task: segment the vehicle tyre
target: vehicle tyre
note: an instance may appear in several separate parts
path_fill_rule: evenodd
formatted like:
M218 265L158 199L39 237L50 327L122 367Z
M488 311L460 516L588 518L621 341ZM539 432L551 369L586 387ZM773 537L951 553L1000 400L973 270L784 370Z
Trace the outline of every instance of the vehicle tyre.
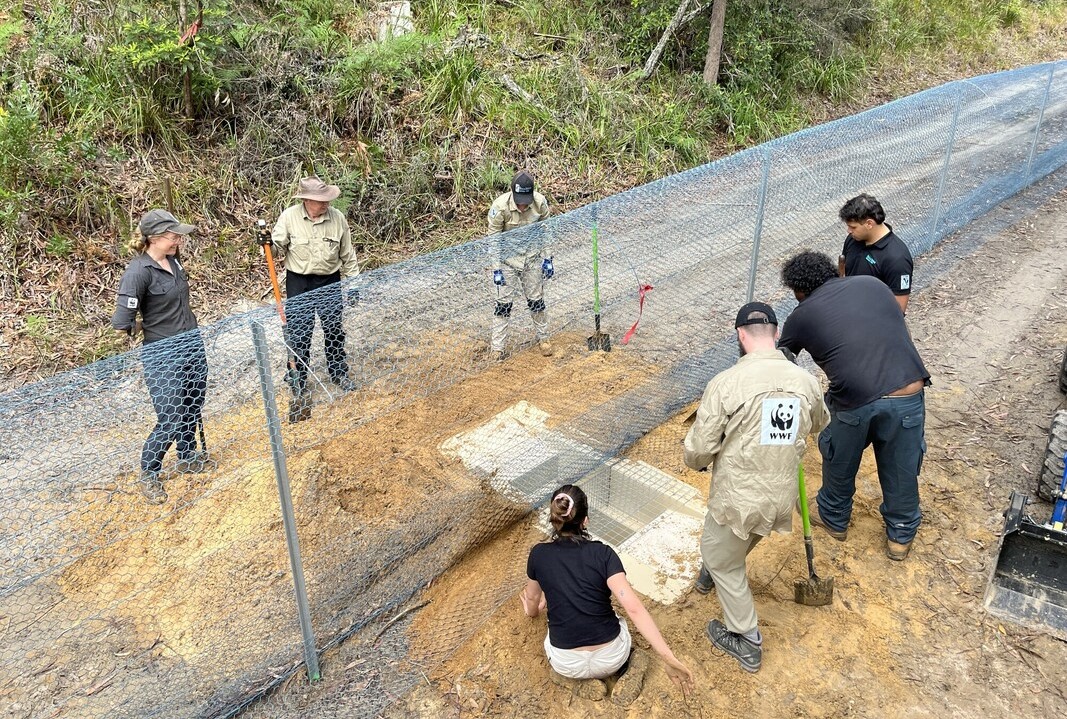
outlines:
M1062 481L1064 469L1064 456L1067 451L1067 410L1060 410L1054 416L1050 429L1048 443L1045 453L1037 488L1037 493L1040 498L1051 502L1053 493L1057 492Z

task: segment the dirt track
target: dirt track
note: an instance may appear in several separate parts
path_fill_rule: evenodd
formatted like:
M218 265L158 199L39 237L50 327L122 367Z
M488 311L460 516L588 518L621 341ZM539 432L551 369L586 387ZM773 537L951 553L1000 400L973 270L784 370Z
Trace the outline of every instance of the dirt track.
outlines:
M697 675L697 693L684 701L657 664L649 674L644 692L629 709L579 699L550 683L543 653L544 619L524 618L517 599L527 548L541 537L528 520L455 567L427 593L431 601L407 630L416 647L421 628L460 614L472 589L513 582L514 592L476 634L409 697L390 711L390 716L717 717L1030 717L1062 715L1067 707L1067 643L995 619L982 610L982 597L997 547L1002 511L1013 487L1033 492L1052 412L1062 402L1055 376L1067 339L1067 191L1060 191L1029 217L994 235L973 226L917 261L918 287L909 308L909 325L935 383L927 393L927 456L921 481L924 522L909 560L898 564L886 559L873 458L866 457L858 484L857 505L847 543L837 543L816 529L816 551L822 574L836 577L834 605L816 610L792 603L792 580L806 573L799 535L777 535L762 543L749 559L749 570L765 641L763 669L756 675L744 674L732 659L715 656L703 634L706 621L722 614L716 599L691 593L674 607L649 607L676 653L689 663ZM706 477L684 469L678 451L684 413L643 438L628 454L672 473L706 492ZM818 450L810 447L806 460L810 487L819 485ZM986 227L1011 216L1011 201L987 218ZM1038 504L1033 513L1044 520L1048 507Z

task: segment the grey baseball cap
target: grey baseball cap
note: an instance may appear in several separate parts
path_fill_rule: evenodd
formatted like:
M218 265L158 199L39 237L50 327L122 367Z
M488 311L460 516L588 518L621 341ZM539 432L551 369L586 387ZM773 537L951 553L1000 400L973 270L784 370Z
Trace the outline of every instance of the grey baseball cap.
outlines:
M188 235L196 230L195 226L179 222L174 215L164 209L153 209L148 212L140 219L139 228L143 236L148 237L162 234L166 232L171 232L182 235Z

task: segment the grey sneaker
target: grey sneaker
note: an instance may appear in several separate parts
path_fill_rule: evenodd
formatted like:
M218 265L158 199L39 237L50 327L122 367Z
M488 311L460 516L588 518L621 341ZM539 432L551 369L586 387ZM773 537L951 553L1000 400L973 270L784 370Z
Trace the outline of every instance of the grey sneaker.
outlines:
M695 590L702 595L706 595L714 589L714 581L707 569L702 565L700 572L694 586Z
M138 482L142 493L147 502L152 505L164 504L168 497L157 472L147 471L142 471Z
M730 631L719 620L713 620L707 624L706 633L709 639L716 648L738 660L742 668L748 672L755 673L760 669L762 657L762 651L761 647L751 642L741 635Z
M183 474L197 474L216 470L218 466L217 461L212 458L206 451L195 451L184 457L179 458L175 466L176 471Z

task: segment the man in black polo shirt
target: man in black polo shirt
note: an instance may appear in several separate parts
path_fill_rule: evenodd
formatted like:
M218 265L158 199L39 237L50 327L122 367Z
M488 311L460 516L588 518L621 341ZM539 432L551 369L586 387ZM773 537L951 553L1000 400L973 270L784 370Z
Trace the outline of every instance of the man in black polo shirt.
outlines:
M913 260L909 248L893 231L891 225L885 223L885 213L880 203L872 195L862 194L847 201L840 211L838 216L845 224L849 233L845 240L839 262L838 271L841 276L853 276L868 275L876 277L890 288L902 312L906 312L912 284Z
M832 420L820 436L819 445L823 460L823 483L813 506L812 521L840 541L845 541L852 511L856 475L864 449L873 443L883 499L880 509L886 525L888 557L895 560L905 559L921 519L917 478L925 451L924 424L924 389L930 378L910 337L903 315L891 292L874 276L838 277L829 257L821 253L803 252L787 261L782 271L783 284L792 290L800 303L785 323L778 345L798 354L806 349L830 380L826 400Z

